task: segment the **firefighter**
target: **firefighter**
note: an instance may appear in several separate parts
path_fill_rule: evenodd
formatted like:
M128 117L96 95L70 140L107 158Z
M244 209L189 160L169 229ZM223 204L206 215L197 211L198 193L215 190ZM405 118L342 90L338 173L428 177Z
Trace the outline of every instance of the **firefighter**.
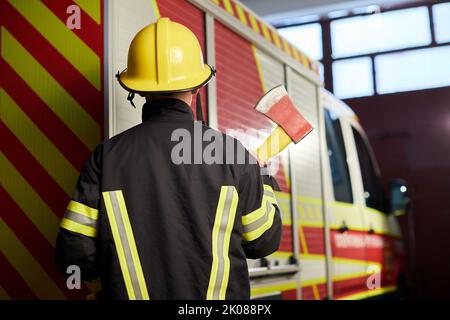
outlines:
M129 47L127 68L118 75L119 84L129 92L131 102L135 93L146 98L142 114L142 123L98 145L85 164L60 226L56 244L56 262L59 270L65 274L69 266L74 265L80 267L82 280L88 281L100 277L102 285L102 297L108 299L248 299L250 294L247 258L255 259L264 257L277 250L281 235L280 213L273 191L277 188L275 180L264 172L253 157L237 140L210 128L194 119L190 104L200 88L206 85L215 74L214 69L203 62L201 48L195 35L187 28L166 18L161 18L137 32ZM215 142L214 153L207 152Z

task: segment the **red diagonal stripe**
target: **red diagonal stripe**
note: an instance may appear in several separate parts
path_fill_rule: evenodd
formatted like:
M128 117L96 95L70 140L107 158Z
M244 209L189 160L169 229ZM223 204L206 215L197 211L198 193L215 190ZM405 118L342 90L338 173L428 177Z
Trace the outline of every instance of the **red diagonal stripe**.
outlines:
M21 174L24 178L39 195L59 219L61 218L70 199L68 195L63 191L35 159L29 151L23 146L6 126L2 124L0 129L2 140L2 150L8 159Z
M237 10L236 5L234 1L231 0L229 1L233 12L234 17L236 17L241 23Z
M103 103L103 95L75 68L30 24L27 20L8 3L5 3L2 7L2 23L8 30L37 61L59 82L65 89L97 122L102 123Z
M0 59L0 66L2 70L1 85L11 97L51 141L55 146L77 170L81 170L85 161L90 154L89 149L81 141L34 92L14 71L3 59Z
M4 255L0 251L0 283L12 299L37 299L37 297L28 285L23 279L9 262Z
M223 0L219 0L219 6L226 11L226 10ZM228 11L227 12L228 14Z
M259 28L262 36L265 38L265 34L264 34L262 25L266 25L263 22L258 19L256 19ZM268 35L270 40L269 40L271 43L275 45L275 43L272 37L272 35L270 31L270 28L266 26L267 32L268 30Z
M32 254L35 259L42 267L56 284L68 297L82 299L86 297L86 295L90 293L87 289L82 287L82 290L68 290L65 284L65 279L59 271L58 271L54 262L54 248L38 230L30 220L26 216L4 189L0 187L0 195L3 200L4 198L4 213L3 218L10 228L16 232L16 235L22 243Z
M103 55L103 24L98 24L86 13L80 8L81 15L80 20L81 24L79 29L73 29L72 32L74 33L84 42L100 57ZM67 8L72 5L78 5L70 0L41 0L65 25L70 15L67 12ZM103 10L102 6L100 10L101 16L101 21L103 21ZM100 5L103 6L102 0Z

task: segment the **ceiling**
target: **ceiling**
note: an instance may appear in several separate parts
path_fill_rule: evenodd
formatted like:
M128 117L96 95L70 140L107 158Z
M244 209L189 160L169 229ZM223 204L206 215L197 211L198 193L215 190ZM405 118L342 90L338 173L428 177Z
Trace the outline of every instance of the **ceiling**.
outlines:
M317 15L325 15L331 12L334 12L342 10L350 10L356 8L363 8L369 6L373 6L390 7L420 1L404 0L320 0L239 0L254 11L268 22L275 25L279 25L305 22L310 16Z

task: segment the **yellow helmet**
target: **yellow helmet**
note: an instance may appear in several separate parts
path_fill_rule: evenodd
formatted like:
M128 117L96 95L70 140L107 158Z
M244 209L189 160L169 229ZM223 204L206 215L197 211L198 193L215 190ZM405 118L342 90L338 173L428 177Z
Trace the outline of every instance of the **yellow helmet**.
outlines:
M192 90L203 86L208 83L215 73L215 69L204 63L200 45L194 33L186 27L167 18L160 18L157 22L146 26L135 35L129 47L127 68L118 75L118 80L122 87L131 92L179 92Z

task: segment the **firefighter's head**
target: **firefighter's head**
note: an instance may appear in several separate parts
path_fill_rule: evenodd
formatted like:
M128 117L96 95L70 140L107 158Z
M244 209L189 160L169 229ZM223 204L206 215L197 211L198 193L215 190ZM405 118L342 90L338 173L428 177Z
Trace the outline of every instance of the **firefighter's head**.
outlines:
M198 92L198 89L207 84L215 74L214 68L204 63L200 44L193 32L181 24L172 21L168 18L160 18L157 22L146 26L135 35L129 47L127 68L120 73L117 78L122 87L130 92L129 99L131 100L135 93L142 95L148 100L169 97L188 99Z

